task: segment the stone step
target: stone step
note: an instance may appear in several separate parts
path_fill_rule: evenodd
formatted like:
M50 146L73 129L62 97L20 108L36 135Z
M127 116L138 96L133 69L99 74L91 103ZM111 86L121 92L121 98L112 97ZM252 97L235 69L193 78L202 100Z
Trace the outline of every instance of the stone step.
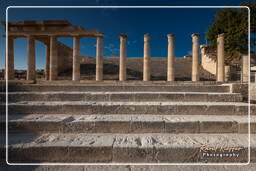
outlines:
M162 134L156 134L152 133L148 134L90 134L71 134L49 133L47 134L9 134L8 139L9 144L8 149L8 162L13 163L23 163L56 162L66 162L105 163L188 163L196 163L200 162L205 163L239 163L248 163L248 149L249 139L247 134ZM251 141L251 162L256 162L256 136L253 134L250 139ZM0 148L4 155L5 148L5 144L3 143ZM4 139L5 135L4 133L0 139ZM216 156L208 156L211 154ZM228 151L232 149L234 151Z
M10 102L8 105L8 113L11 114L69 114L134 114L143 114L178 115L182 114L189 115L248 115L248 104L239 102L187 102L95 102L69 101L63 102L59 101L49 102L36 101L34 102L23 101L14 103ZM5 103L0 103L0 113L5 114L6 107Z
M158 84L152 85L153 84L145 85L118 85L96 84L91 84L87 85L87 84L82 85L78 84L70 85L61 85L63 84L57 85L53 85L31 84L25 85L23 84L20 84L16 85L9 85L8 90L8 91L12 92L13 91L35 91L39 92L48 91L68 91L66 92L77 91L75 92L82 91L90 92L97 91L105 91L124 92L122 91L129 92L141 91L158 92L230 92L230 86L228 85L202 85L198 84L178 85L156 85ZM1 91L4 91L4 87L2 87Z
M11 102L18 101L146 101L144 102L151 101L166 101L164 102L173 101L200 101L221 102L219 101L228 102L241 102L243 99L241 94L237 93L222 93L200 92L8 92L8 101L13 101ZM4 101L6 94L2 92L0 95L0 100Z
M54 115L33 114L35 115L9 115L8 120L8 132L38 132L43 133L47 132L56 133L248 133L248 116L220 116L214 115L210 116L200 115L195 115L191 116L187 115L64 115L62 114ZM251 116L251 133L256 133L256 116ZM5 130L5 116L0 116L0 126L1 130Z

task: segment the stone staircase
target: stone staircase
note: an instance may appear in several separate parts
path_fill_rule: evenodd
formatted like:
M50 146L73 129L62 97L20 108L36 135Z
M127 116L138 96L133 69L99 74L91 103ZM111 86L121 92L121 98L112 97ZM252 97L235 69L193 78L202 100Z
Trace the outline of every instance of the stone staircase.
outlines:
M10 85L8 97L9 101L8 112L9 151L8 156L10 163L66 162L103 163L197 163L210 163L214 162L221 163L229 162L233 163L238 162L244 163L248 162L248 104L244 102L241 94L230 92L230 85L204 84L179 84L175 85L161 84L109 84L99 83L97 84L53 84L49 85L39 84L32 84ZM256 161L256 136L256 121L255 112L251 112L251 161ZM0 118L1 136L4 140L5 116L5 96L4 87L0 93ZM235 155L231 157L223 156L206 156L211 154L220 155ZM4 142L1 142L1 151L4 151ZM255 111L254 105L250 108ZM215 152L214 147L219 147ZM227 151L234 147L233 151Z

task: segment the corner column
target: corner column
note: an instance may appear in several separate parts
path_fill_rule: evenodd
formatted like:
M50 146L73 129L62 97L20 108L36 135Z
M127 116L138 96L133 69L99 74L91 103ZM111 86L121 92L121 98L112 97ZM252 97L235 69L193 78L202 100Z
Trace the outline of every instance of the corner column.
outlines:
M199 36L201 35L197 34L192 34L192 80L193 82L198 81L199 81Z
M143 81L150 81L150 74L151 76L150 69L150 62L151 64L150 55L150 36L149 34L145 34L144 37L144 58L143 73Z
M167 61L168 59L167 64L167 81L173 81L175 80L174 73L174 34L169 34L167 35L168 39L168 57Z
M249 75L248 77L249 73L249 66L248 65L249 59L247 55L243 55L242 58L242 82L248 82L249 80Z
M73 81L80 81L80 37L74 37L73 40L73 63L72 78Z
M45 72L45 80L49 80L50 65L50 45L48 44L46 44L46 57Z
M217 82L224 82L225 80L225 61L224 54L225 56L224 51L224 34L220 34L219 36L218 34L217 43Z
M96 81L102 81L103 79L103 60L102 58L103 54L103 50L102 45L103 47L102 43L103 41L103 36L98 36L97 38L97 42L96 57Z
M35 64L36 66L35 50L35 39L31 36L29 36L28 39L28 49L27 66L27 80L35 80L36 78L36 68Z
M50 69L49 80L52 81L57 79L58 73L58 58L57 43L57 38L55 36L51 36L50 39Z
M121 34L120 37L120 58L119 73L119 80L121 81L125 81L126 79L126 41L127 35L123 34Z
M6 71L5 75L5 79L8 80L14 80L15 76L14 63L14 38L8 37L8 45L7 49L8 47L7 51L8 51L6 55L6 65L7 63L6 67L7 66L5 71Z

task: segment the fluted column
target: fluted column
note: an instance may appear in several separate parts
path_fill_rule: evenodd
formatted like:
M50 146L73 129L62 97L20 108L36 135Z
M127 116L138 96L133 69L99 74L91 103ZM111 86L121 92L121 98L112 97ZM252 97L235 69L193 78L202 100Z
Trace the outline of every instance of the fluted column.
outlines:
M14 38L8 37L8 48L7 46L8 53L6 55L6 59L7 65L6 72L7 72L5 76L6 77L7 75L7 78L4 79L9 80L13 80L15 77L14 62Z
M74 81L79 81L80 79L80 38L78 37L74 37L73 40L73 64L72 79Z
M96 81L102 81L103 79L103 58L102 60L103 54L103 46L102 48L103 44L102 46L103 38L103 36L98 36L97 38L97 42L96 57Z
M199 81L199 36L201 35L197 34L192 34L192 45L193 43L192 48L192 81Z
M242 82L248 82L249 80L249 75L248 77L249 73L249 64L248 66L249 59L247 55L243 55L242 58Z
M120 37L120 58L119 73L119 80L121 81L125 81L126 79L126 41L127 35L123 34L121 34Z
M49 80L50 65L50 45L48 44L46 44L46 57L45 72L45 80Z
M224 82L225 80L225 73L224 75L225 69L225 61L224 54L225 56L224 51L224 34L220 34L219 36L218 34L217 43L217 82Z
M168 39L168 57L167 61L168 59L167 64L167 81L173 81L175 80L174 73L174 34L169 34L167 35Z
M50 81L55 80L57 79L58 73L58 58L57 43L57 38L55 36L51 36L50 39L50 74L49 79Z
M143 73L143 81L150 81L150 76L151 74L150 71L151 73L150 68L151 63L150 56L150 36L149 34L145 34L144 37L144 58Z
M35 64L36 66L35 50L35 39L33 37L29 36L28 39L28 50L27 65L27 80L35 80L36 78L36 68Z

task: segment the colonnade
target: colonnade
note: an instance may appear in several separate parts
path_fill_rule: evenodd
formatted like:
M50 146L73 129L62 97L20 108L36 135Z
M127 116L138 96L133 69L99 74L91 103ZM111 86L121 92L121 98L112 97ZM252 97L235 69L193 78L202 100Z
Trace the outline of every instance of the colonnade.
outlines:
M46 57L45 78L50 81L57 80L58 74L58 59L57 36L50 36L50 43L46 45ZM224 34L219 34L217 40L217 65L216 72L217 70L216 82L225 82L224 43ZM36 75L35 38L32 36L28 36L28 51L27 74L27 80L36 80ZM193 82L200 81L199 74L199 40L200 34L192 34L192 68L191 77ZM80 36L73 36L73 48L72 81L80 81ZM168 42L167 69L167 81L175 81L175 72L174 68L175 64L174 51L174 34L168 34L167 37ZM143 81L150 81L151 71L150 41L150 35L145 33L144 38L144 46L143 69ZM96 51L96 81L103 81L103 35L97 36ZM127 78L126 67L126 40L128 36L125 34L120 34L120 52L119 75L119 80L124 82ZM7 75L9 80L14 79L14 38L10 37L8 39L8 58ZM244 66L243 69L244 76L243 81L248 81L248 73L246 69L249 67ZM244 58L243 63L248 63L248 59Z

